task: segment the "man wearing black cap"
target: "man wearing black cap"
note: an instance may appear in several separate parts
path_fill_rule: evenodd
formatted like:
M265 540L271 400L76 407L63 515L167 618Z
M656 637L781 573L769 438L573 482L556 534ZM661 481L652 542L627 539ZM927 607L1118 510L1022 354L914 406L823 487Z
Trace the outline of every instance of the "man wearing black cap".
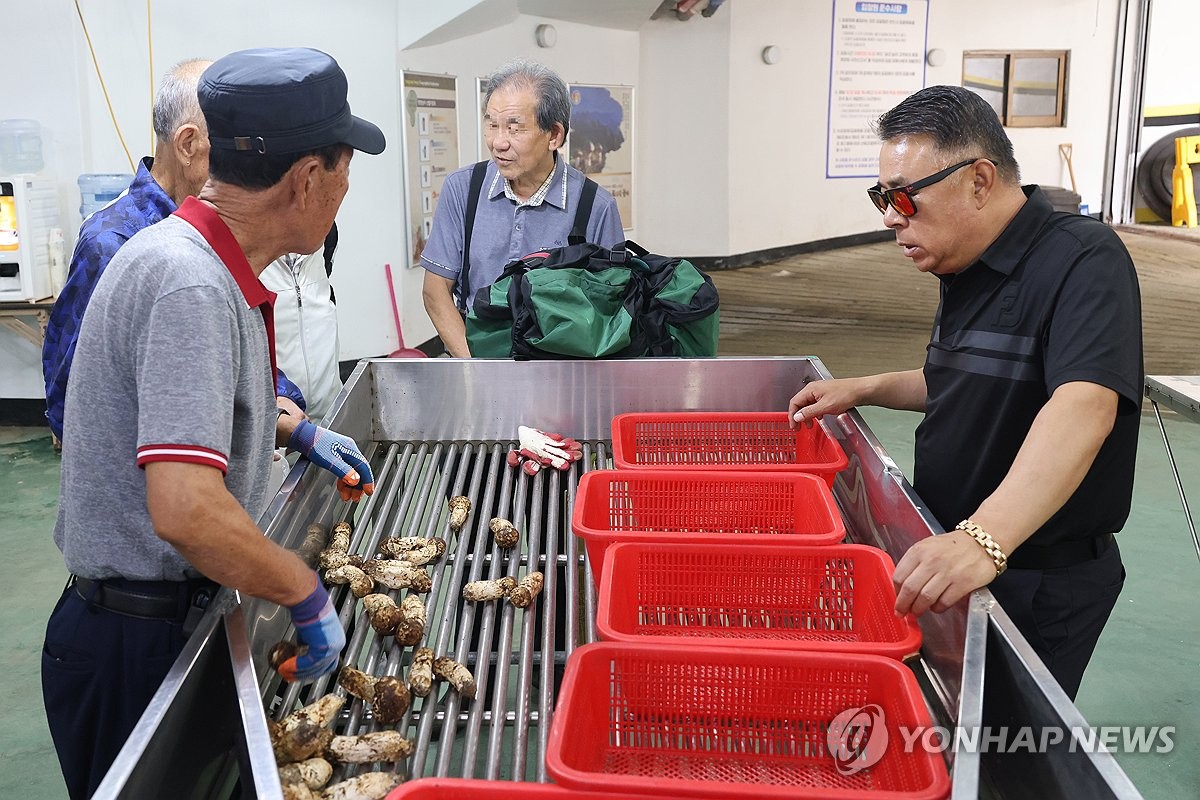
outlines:
M348 166L354 148L377 155L386 145L379 128L350 114L345 75L331 56L309 49L262 49L237 52L215 62L201 77L198 92L212 147L209 183L170 217L134 235L116 255L98 283L83 320L67 398L64 432L73 443L64 453L56 540L73 575L49 621L43 653L43 690L49 725L72 799L93 794L183 645L190 610L203 605L200 595L216 583L287 607L305 652L279 669L290 680L311 680L334 669L346 639L323 586L303 560L264 537L255 522L264 510L273 445L285 443L319 465L337 468L345 500L373 491L371 468L351 440L300 419L276 433L272 296L257 279L268 263L286 253L318 250L348 189Z

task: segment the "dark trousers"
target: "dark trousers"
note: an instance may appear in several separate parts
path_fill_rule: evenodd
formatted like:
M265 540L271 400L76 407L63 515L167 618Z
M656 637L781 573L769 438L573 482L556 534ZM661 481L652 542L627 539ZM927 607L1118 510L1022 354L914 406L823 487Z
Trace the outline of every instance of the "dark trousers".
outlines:
M1050 569L1009 569L989 585L992 593L1070 698L1075 699L1086 667L1123 586L1125 573L1116 541L1099 557L1069 566Z
M42 656L42 687L48 723L71 799L80 800L92 796L184 645L182 620L134 618L101 608L81 597L73 586L67 586L49 619Z

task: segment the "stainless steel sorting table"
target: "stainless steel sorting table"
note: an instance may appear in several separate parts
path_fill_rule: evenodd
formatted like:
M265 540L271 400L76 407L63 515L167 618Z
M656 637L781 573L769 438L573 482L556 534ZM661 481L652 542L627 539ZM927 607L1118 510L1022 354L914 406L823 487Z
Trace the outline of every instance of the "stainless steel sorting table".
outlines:
M340 394L327 424L364 445L377 477L376 494L355 508L339 500L331 474L302 464L295 467L260 522L268 537L300 551L308 524L354 519L353 549L365 554L385 535L443 535L449 543L446 557L434 566L435 585L426 600L430 623L425 644L472 665L480 684L476 699L465 703L456 692L436 692L415 705L397 727L415 740L417 752L395 768L399 778L439 775L545 781L544 753L554 707L555 669L576 645L594 638L595 595L582 548L568 526L577 483L583 469L607 467L611 417L626 411L749 411L786 408L790 396L806 381L829 376L818 358L788 358L526 362L444 359L363 361ZM97 793L96 798L195 797L282 797L266 723L330 688L330 678L305 687L283 686L265 663L266 650L289 633L288 614L274 604L222 590L176 662ZM952 767L953 798L1140 798L1109 752L1079 746L1071 732L1089 727L986 589L948 611L920 617L924 640L920 657L910 663L937 724L965 729L1029 726L1036 733L1055 726L1069 735L1038 754L1014 747L999 753L957 744L946 756ZM851 540L882 547L896 561L916 541L941 530L894 462L856 411L826 421L851 462L835 481L834 492ZM587 445L587 458L565 473L544 470L531 480L502 465L519 423L574 436ZM482 575L523 572L537 564L548 578L539 603L524 613L506 605L462 606L461 582ZM343 587L333 593L350 636L342 661L381 674L399 674L411 650L377 640ZM516 557L498 558L486 532L488 518L506 513L524 531L522 550ZM468 525L456 536L447 531L446 497L461 492L474 506ZM371 730L375 723L358 702L348 703L335 727L339 733Z

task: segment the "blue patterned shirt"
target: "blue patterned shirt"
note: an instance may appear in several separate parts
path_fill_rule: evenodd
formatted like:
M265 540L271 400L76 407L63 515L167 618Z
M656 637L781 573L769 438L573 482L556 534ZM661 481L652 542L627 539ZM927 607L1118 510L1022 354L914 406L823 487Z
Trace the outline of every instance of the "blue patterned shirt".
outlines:
M135 177L126 193L84 221L70 262L67 280L51 311L46 329L42 355L43 373L46 387L47 419L55 437L62 438L66 390L82 320L95 286L117 250L137 232L158 222L174 212L177 206L150 174L153 158L142 158ZM280 372L278 378L278 394L290 397L302 408L306 406L299 389Z

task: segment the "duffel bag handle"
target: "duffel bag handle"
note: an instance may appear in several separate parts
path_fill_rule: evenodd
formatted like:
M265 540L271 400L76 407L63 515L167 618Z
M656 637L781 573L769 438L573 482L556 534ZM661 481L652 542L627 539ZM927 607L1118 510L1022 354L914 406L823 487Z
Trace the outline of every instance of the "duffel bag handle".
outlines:
M624 253L625 251L631 252L638 257L643 257L649 254L649 251L632 240L627 240L614 246L613 250L614 254L619 250ZM625 254L624 258L627 260L631 257Z
M646 265L636 259L647 256L650 252L632 240L626 240L615 245L610 251L609 262L614 265L623 266L641 266L645 271Z

